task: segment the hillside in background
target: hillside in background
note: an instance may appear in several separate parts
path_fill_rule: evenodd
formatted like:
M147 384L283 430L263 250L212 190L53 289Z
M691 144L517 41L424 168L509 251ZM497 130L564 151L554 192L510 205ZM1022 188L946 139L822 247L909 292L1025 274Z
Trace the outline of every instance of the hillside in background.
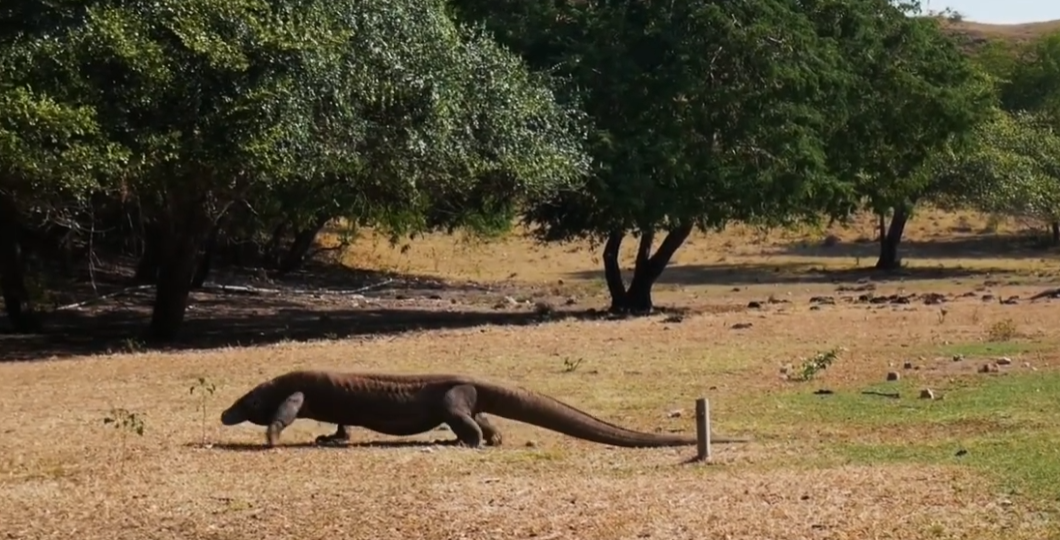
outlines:
M980 47L990 41L1002 41L1017 44L1023 43L1050 32L1060 31L1060 20L1056 20L1019 24L990 24L971 21L956 21L945 19L943 25L955 35L959 36L966 46L970 48Z

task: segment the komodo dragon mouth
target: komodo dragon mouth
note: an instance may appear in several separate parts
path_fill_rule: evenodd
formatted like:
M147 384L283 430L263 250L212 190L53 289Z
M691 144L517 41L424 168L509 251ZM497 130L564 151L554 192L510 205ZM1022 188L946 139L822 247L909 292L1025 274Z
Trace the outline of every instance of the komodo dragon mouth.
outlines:
M270 381L259 385L239 398L221 414L221 423L226 426L232 426L247 422L262 423L261 420L272 417L272 411L268 411L270 404L265 403L271 399L270 392L271 385ZM272 404L271 408L275 408L276 404Z
M232 426L237 425L246 421L245 416L235 408L229 408L222 412L221 417L221 423L226 426Z

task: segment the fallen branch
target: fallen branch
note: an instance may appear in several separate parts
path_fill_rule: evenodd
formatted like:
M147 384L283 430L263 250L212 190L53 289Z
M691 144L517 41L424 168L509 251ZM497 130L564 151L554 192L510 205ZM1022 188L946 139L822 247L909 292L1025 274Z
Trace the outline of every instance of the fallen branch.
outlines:
M378 288L382 287L391 283L396 280L393 278L389 278L381 282L363 287L354 291L354 293L361 293Z
M306 289L287 289L265 288L251 286L219 284L215 283L205 283L200 290L230 294L259 295L289 294L296 295L358 295L373 289L380 288L396 280L391 278L383 281L356 289L340 290L322 289L318 290ZM86 300L62 306L56 307L55 311L78 309L89 306L102 301L119 297L132 293L155 288L155 284L147 284L127 288Z
M253 295L282 294L307 295L355 295L385 286L395 281L395 279L391 278L380 282L355 289L333 290L335 289L288 289L266 288L238 285L230 285L211 283L207 283L203 285L202 290L209 290L224 293L244 294Z
M204 283L199 290L228 294L233 294L254 295L252 296L278 294L287 292L280 289L238 285L231 285L212 283Z
M900 394L896 392L890 392L868 391L862 391L861 394L868 395L898 399L900 398Z
M155 287L151 284L146 284L127 288L111 293L106 294L90 299L66 305L56 307L54 311L59 311L77 309L84 307L106 300L123 296L127 294L144 290Z

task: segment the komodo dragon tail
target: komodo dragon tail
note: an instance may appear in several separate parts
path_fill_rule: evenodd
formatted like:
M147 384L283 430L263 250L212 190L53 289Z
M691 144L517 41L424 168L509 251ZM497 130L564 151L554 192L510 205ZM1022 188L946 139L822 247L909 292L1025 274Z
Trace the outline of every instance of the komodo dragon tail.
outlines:
M634 431L605 421L548 396L520 389L511 389L491 384L476 383L478 409L486 413L530 424L585 440L620 447L661 447L695 445L697 438L676 434L657 434ZM723 443L748 442L750 439L712 438L712 442Z

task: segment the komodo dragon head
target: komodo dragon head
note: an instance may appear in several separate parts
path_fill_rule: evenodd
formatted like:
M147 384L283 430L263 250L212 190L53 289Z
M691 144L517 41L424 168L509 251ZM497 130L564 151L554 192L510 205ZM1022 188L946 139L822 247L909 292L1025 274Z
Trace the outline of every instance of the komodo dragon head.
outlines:
M257 425L266 426L273 422L280 408L285 406L289 400L290 394L276 378L262 383L258 385L239 398L221 414L221 423L226 426L231 426L246 422L250 422Z

